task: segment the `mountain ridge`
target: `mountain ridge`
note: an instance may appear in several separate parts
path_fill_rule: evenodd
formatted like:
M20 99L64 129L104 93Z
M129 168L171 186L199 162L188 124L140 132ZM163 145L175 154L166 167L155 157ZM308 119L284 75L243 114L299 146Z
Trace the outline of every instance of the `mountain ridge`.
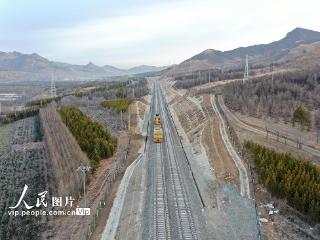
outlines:
M36 53L26 54L15 51L7 52L0 51L0 82L7 81L19 81L40 80L38 81L51 79L52 73L57 80L87 80L118 76L131 75L149 72L161 71L167 67L161 67L142 65L127 69L122 69L109 65L98 66L92 62L88 62L88 64L82 65L71 64L62 62L51 61L44 57L43 57Z

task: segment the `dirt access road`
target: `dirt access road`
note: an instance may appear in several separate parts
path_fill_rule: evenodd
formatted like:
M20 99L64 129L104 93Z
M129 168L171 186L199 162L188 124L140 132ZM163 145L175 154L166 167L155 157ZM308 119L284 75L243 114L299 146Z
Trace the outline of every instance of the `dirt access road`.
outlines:
M300 149L297 148L297 143L295 140L287 138L286 139L280 138L275 134L269 133L268 136L269 139L267 139L272 141L273 148L278 144L282 144L282 149L288 149L287 152L292 152L292 151L298 155L303 156L312 160L316 162L320 163L320 150L307 145L302 145L302 148ZM228 119L234 125L239 128L252 133L255 135L261 136L259 137L265 140L262 142L266 143L267 132L263 129L252 125L249 125L242 121L238 118L225 106L222 96L218 96L216 103L220 106L223 113ZM253 140L257 137L253 136ZM262 139L258 139L260 141Z

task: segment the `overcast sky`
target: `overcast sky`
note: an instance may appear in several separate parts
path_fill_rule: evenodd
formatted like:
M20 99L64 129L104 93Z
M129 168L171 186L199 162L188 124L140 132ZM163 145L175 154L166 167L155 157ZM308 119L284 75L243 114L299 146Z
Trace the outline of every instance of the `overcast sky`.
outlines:
M25 53L31 53L35 52L51 60L67 62L77 64L85 64L91 61L99 65L113 65L117 67L125 68L143 64L152 65L167 65L180 62L206 49L229 50L237 47L270 42L281 38L296 27L301 27L320 31L319 0L306 0L302 1L284 0L258 0L254 1L220 0L127 0L120 1L97 0L0 0L0 51L17 51Z

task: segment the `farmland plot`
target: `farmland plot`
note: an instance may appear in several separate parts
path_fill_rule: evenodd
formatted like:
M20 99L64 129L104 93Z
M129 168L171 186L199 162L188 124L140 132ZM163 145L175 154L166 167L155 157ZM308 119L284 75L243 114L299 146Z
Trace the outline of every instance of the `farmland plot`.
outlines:
M6 154L10 151L11 145L20 144L39 141L41 138L39 130L39 118L40 117L36 116L35 117L31 117L20 120L17 121L12 123L6 124L0 127L0 156Z
M59 106L66 106L83 107L90 107L100 105L101 102L106 99L99 97L80 97L72 96L69 96L62 98L60 102L59 101Z
M105 128L106 128L110 131L113 136L116 136L117 132L123 130L127 130L128 126L128 116L127 112L123 113L122 114L122 123L121 120L121 114L116 111L117 110L109 109L99 106L95 106L93 107L80 107L81 111L82 111L92 118L95 121L99 123Z
M122 112L122 123L121 120L121 113L120 113L113 109L109 109L101 106L101 102L103 102L106 98L93 96L87 97L81 97L69 96L65 97L60 101L59 106L72 106L77 107L83 112L89 116L95 121L102 125L105 128L109 130L112 136L116 136L118 131L124 130L128 130L128 116L127 112Z
M44 227L48 219L45 217L40 217L30 216L26 217L9 215L8 211L13 210L8 207L14 207L18 202L23 190L25 184L29 186L24 199L29 206L35 206L30 210L40 210L35 207L37 194L48 190L47 200L51 191L52 184L51 169L47 148L43 142L34 142L40 140L40 132L38 128L38 117L30 117L13 123L5 125L0 128L2 147L7 153L0 156L0 187L1 191L0 198L0 239L21 239L21 235L26 239L38 239L38 235ZM26 210L24 203L15 209L17 211ZM7 136L6 140L1 136Z
M0 156L1 156L8 153L9 151L12 138L14 131L14 124L7 124L5 125L0 127Z
M0 239L16 239L23 235L27 239L35 239L41 229L47 220L45 217L27 216L29 217L13 216L8 214L9 208L15 206L19 199L23 190L24 185L27 184L28 188L27 193L24 199L28 204L30 206L35 206L37 194L44 191L52 192L50 188L50 184L51 178L47 151L44 144L39 144L35 147L30 147L23 150L13 151L0 161L0 168L1 176L0 187L1 191L0 200L0 214L1 218ZM22 203L16 210L25 210L25 207Z
M12 144L21 144L38 141L40 139L39 126L39 120L38 116L34 116L36 117L31 117L20 120L15 122L15 130L12 141Z

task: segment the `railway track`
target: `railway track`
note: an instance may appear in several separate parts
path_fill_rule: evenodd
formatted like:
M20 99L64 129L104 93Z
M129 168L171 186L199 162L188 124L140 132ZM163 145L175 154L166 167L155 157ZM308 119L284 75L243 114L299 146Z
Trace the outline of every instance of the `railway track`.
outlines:
M164 130L164 137L165 141L161 143L154 143L151 137L147 144L146 152L147 158L147 191L145 201L143 239L152 239L156 240L175 239L173 240L185 239L189 240L194 239L204 239L201 234L199 222L202 205L195 186L189 166L174 125L158 83L154 82L153 93L150 116L149 136L153 136L153 118L157 112L161 117L161 123Z
M164 98L160 91L161 91L158 86L156 89L156 94L158 101L157 105L160 109L161 114L162 118L162 122L164 126L166 139L164 143L161 144L166 152L161 156L166 156L165 160L167 160L166 164L169 171L169 180L173 194L172 199L173 204L175 211L174 210L175 216L171 217L176 222L170 221L175 227L173 235L178 235L179 239L197 239L195 225L191 209L189 200L187 194L179 165L177 161L178 156L173 146L175 146L178 144L174 144L174 140L172 134L175 130L172 125L171 119L169 118L168 113L165 108L165 105L163 101Z
M161 154L161 149L163 145L159 144L153 147L156 147L156 155L153 155L156 157L155 176L155 185L154 198L153 221L153 233L154 239L160 239L158 240L167 239L171 239L170 231L169 218L168 204L166 184L165 176L164 171L163 160Z

